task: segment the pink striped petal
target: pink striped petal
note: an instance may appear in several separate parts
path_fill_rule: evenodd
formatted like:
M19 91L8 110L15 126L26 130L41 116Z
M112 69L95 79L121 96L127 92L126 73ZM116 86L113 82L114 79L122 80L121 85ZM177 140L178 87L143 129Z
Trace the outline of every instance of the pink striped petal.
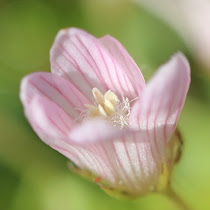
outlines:
M71 140L75 142L78 147L82 147L88 152L89 148L100 161L104 167L94 170L97 176L98 176L112 184L114 188L125 191L132 194L143 194L151 190L155 190L156 185L162 169L162 157L159 155L154 159L152 148L146 132L145 130L136 132L125 130L119 130L100 120L94 120L85 122L77 128L72 130L69 136ZM108 173L107 169L109 169L109 176L113 178L111 180L107 179L108 175L104 175L104 170Z
M20 95L22 102L25 107L30 106L30 104L34 97L41 95L51 100L51 102L56 104L68 114L70 118L74 119L78 118L78 120L81 116L81 111L86 109L84 105L84 104L91 103L91 101L84 96L75 86L65 79L53 74L44 72L39 72L41 73L34 73L24 78L21 83L21 95Z
M58 105L54 103L49 99L45 97L41 96L35 96L31 101L30 106L25 106L25 113L31 125L35 131L42 140L44 142L56 150L64 155L76 164L80 169L88 171L93 173L94 175L99 176L111 183L114 182L115 178L111 170L106 163L95 146L86 146L85 148L81 146L69 143L68 134L75 125L75 121L70 118Z
M37 96L33 97L29 106L25 106L25 113L30 123L38 135L43 141L49 145L53 145L51 144L57 142L64 140L66 140L71 129L75 126L75 122L60 106L55 103L50 99L46 97L37 95Z
M118 62L110 53L99 40L94 37L86 32L82 30L74 28L66 29L59 32L51 49L50 56L51 64L51 68L52 72L56 74L64 77L69 80L89 98L92 98L91 91L93 87L97 88L103 93L110 89L115 92L118 96L122 95L129 98L134 98L137 96L132 82L128 76L127 73Z
M175 54L171 60L165 64L161 66L155 76L149 81L148 85L143 93L142 97L135 103L132 109L130 117L130 127L135 129L146 130L150 141L153 146L154 151L156 150L157 153L165 153L165 146L169 139L171 135L174 131L187 94L189 88L190 80L190 67L188 62L186 58L180 53Z
M107 35L100 38L100 42L106 47L111 54L118 62L124 70L135 88L138 92L138 95L140 95L145 87L145 81L143 75L142 75L140 70L133 59L132 58L120 42L111 36L109 35Z
M136 132L138 133L129 134L124 136L120 138L117 138L110 142L107 142L103 145L106 152L106 159L109 160L109 167L113 168L114 173L117 178L122 183L119 185L125 186L126 190L132 194L144 194L149 191L156 187L158 177L159 177L161 169L161 160L160 155L158 159L154 159L152 149L147 136L145 132Z
M95 157L100 160L101 166L98 167L95 172L97 176L103 179L109 183L113 189L126 192L133 195L138 195L145 194L149 191L155 191L158 181L160 175L162 170L162 160L159 155L159 159L154 159L152 150L146 134L145 136L145 132L129 134L116 138L111 141L100 141L93 145L89 145L85 147L85 151L94 152L88 154L91 154ZM108 171L109 176L106 176ZM110 179L107 177L113 177ZM94 166L94 163L91 165Z
M79 150L81 154L78 154L82 163L81 165L86 169L92 171L97 176L103 180L110 184L113 189L126 192L130 194L137 195L146 194L147 192L155 190L157 186L159 177L161 173L162 169L162 161L161 156L154 158L152 149L147 137L146 132L138 132L136 133L128 133L118 138L115 138L110 141L100 141L100 138L95 144L87 144L84 146L74 145L75 150Z

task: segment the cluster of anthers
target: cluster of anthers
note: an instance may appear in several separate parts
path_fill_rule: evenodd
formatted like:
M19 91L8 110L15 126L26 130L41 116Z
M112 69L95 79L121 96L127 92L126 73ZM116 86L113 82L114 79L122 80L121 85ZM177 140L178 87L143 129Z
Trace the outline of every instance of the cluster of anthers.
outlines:
M129 117L131 109L130 103L129 99L122 96L122 100L120 101L115 93L110 90L109 90L103 95L97 88L93 88L92 90L93 96L95 100L95 105L85 104L85 105L88 109L88 117L91 118L97 117L101 117L107 120L115 126L117 126L121 128L125 127L129 125ZM133 101L137 99L132 100Z

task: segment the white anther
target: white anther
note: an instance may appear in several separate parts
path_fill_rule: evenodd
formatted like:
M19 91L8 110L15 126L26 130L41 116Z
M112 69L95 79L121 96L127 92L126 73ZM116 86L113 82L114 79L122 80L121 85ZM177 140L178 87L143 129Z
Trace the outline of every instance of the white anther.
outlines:
M109 90L105 93L104 98L104 99L109 101L114 105L112 106L116 106L117 102L119 101L118 98L115 93L114 93L110 90Z
M104 101L103 95L97 88L93 88L92 91L94 98L97 104L99 104L103 105Z
M102 116L106 117L107 115L103 107L99 104L98 106L99 114Z
M104 109L107 114L108 116L109 114L109 116L114 114L115 110L115 108L113 104L108 100L105 99L104 108Z

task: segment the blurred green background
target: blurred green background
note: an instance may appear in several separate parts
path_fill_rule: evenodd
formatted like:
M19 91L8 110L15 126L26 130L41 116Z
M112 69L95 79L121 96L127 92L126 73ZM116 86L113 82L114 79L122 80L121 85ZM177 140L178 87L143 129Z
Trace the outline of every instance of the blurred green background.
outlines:
M96 185L85 180L69 171L67 164L68 160L60 154L42 143L33 131L24 117L22 108L19 98L19 86L21 78L25 75L38 70L50 71L49 58L49 51L56 33L62 28L73 26L83 28L98 37L109 34L120 40L134 58L147 80L153 73L158 66L168 60L171 55L178 50L182 51L189 59L192 69L192 83L178 126L182 132L185 142L181 161L175 168L172 179L172 186L193 209L210 209L210 110L209 85L210 81L208 71L203 71L203 67L192 57L192 53L187 47L182 39L176 34L174 30L140 7L127 0L106 0L102 1L98 0L40 0L36 1L18 0L0 0L0 7L0 210L104 210L108 209L133 210L148 210L152 209L159 210L174 210L178 208L172 202L162 195L158 194L152 194L133 201L120 201L108 196Z

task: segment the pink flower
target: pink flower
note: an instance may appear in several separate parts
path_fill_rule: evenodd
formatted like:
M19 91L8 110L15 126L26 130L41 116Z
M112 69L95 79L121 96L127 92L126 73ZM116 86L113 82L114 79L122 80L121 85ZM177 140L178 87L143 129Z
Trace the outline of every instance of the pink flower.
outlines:
M77 166L73 169L80 174L87 175L108 192L116 192L121 194L135 196L145 194L151 191L161 191L167 186L174 162L173 150L171 137L175 130L178 119L184 103L190 82L190 67L186 58L180 52L173 56L170 61L160 67L155 75L146 85L140 70L123 46L115 39L108 35L98 39L80 29L71 28L59 31L50 52L51 73L43 72L37 72L23 78L21 85L20 97L24 107L25 114L34 130L44 142L70 159ZM170 149L170 154L166 151Z

